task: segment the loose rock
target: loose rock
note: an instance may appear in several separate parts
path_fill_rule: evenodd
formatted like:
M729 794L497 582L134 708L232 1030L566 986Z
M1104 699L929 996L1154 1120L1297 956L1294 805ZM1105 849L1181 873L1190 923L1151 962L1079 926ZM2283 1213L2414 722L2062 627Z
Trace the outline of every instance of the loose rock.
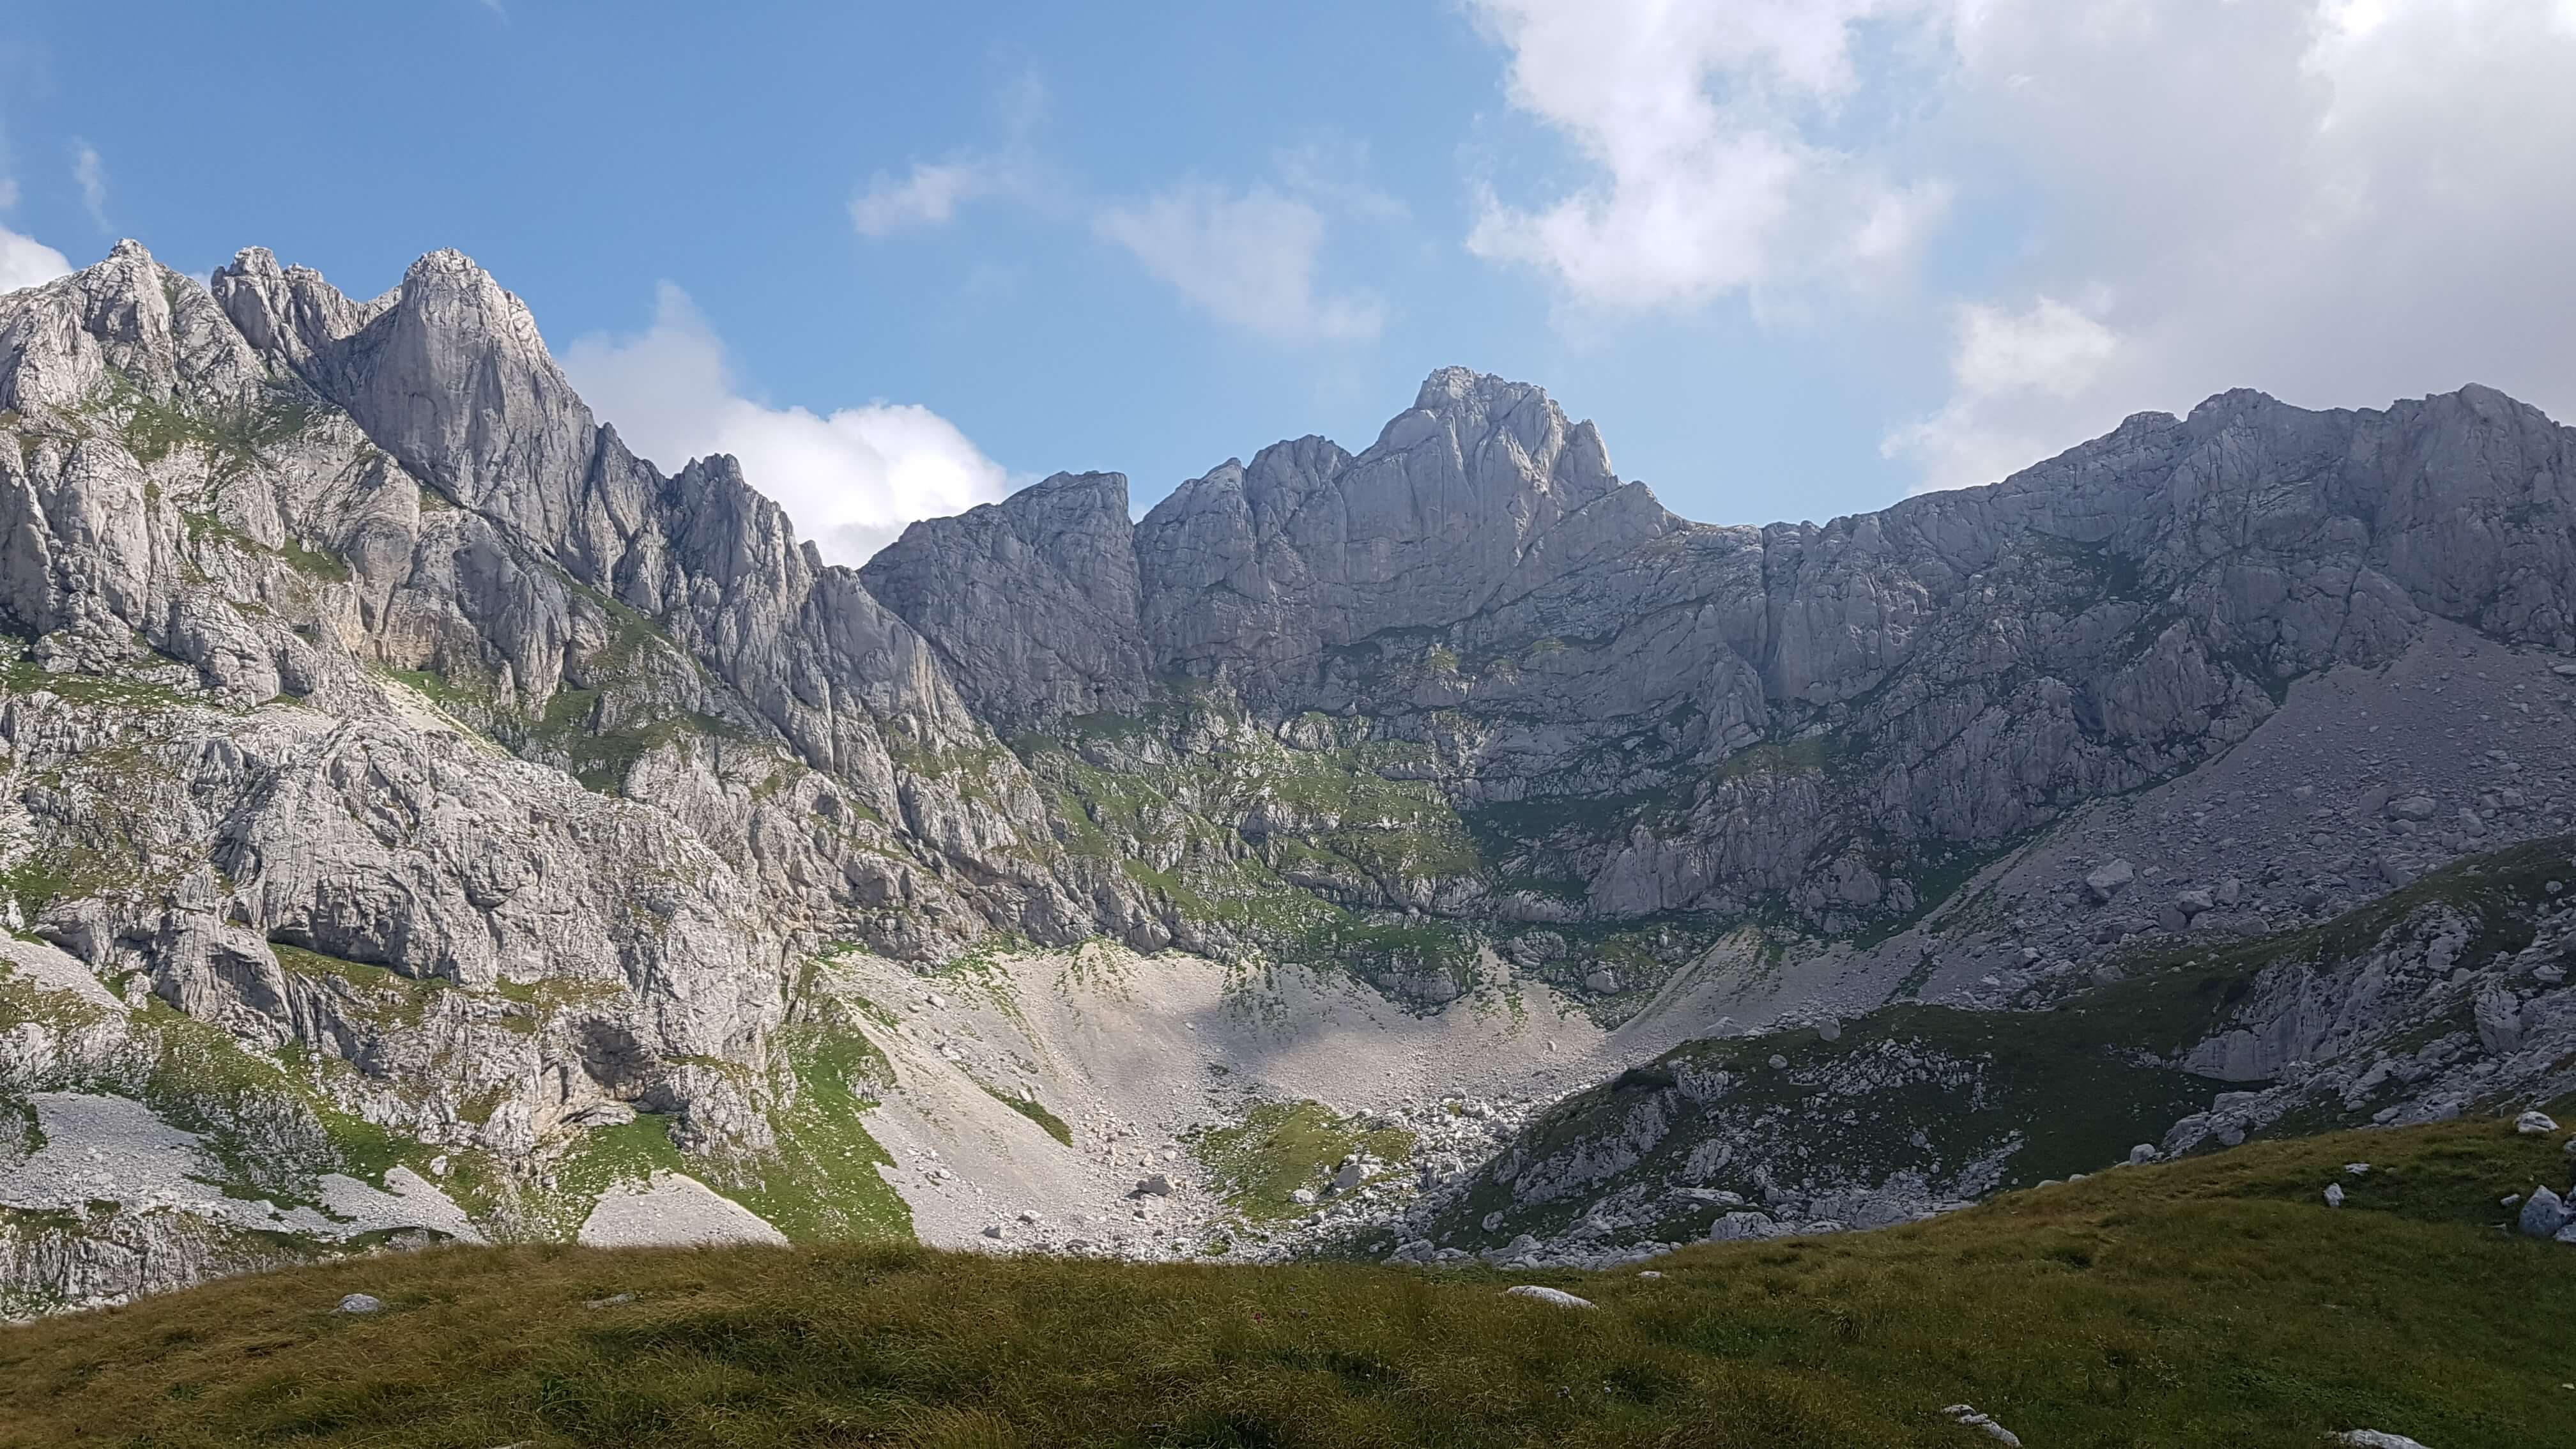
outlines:
M1590 1309L1598 1306L1588 1300L1553 1288L1537 1285L1516 1285L1505 1290L1507 1295L1525 1298L1559 1307Z

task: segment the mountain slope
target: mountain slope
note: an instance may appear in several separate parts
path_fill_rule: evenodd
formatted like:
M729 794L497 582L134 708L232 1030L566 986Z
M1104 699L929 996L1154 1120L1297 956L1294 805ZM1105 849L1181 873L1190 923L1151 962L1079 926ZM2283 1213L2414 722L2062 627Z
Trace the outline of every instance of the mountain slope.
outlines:
M2405 1434L2444 1449L2512 1449L2553 1440L2569 1419L2563 1351L2531 1311L2576 1287L2576 1253L2493 1231L2497 1185L2564 1171L2560 1146L2489 1122L2261 1145L2009 1196L1973 1212L1882 1233L1696 1248L1637 1273L1544 1276L1598 1305L1586 1312L1505 1296L1514 1278L1327 1265L1225 1268L951 1256L907 1248L685 1252L449 1249L214 1284L128 1308L0 1330L0 1445L310 1443L754 1446L841 1440L917 1445L1390 1444L1929 1447L1989 1442L1944 1409L1967 1402L2033 1446L2311 1445L2353 1428ZM373 1316L331 1311L354 1290L383 1301Z
M2569 829L2576 730L2567 702L2576 434L2489 390L2320 414L2239 392L2120 430L1998 484L1819 525L1720 528L1675 518L1536 387L1445 369L1363 450L1302 438L1212 470L1134 521L1118 474L1060 475L992 506L918 525L861 570L824 567L730 458L663 471L630 453L564 382L526 306L458 253L435 252L365 303L254 248L200 285L128 243L73 277L0 297L0 618L15 646L0 692L0 920L0 1285L33 1308L115 1298L218 1271L433 1237L560 1238L640 1217L677 1231L1028 1240L1170 1257L1222 1238L1251 1254L1380 1232L1478 1179L1521 1115L1689 1042L1826 1027L1886 1002L2030 1008L2138 950L2314 928L2447 862ZM1406 1161L1261 1164L1260 1181L1320 1166L1313 1222L1246 1224L1198 1148L1258 1123L1307 1123L1315 1140L1414 1144ZM2206 1075L2269 1082L2220 1047L2141 1068L2185 1119ZM2287 1007L2243 1024L2246 1062L2323 1046ZM2557 1018L2502 981L2472 1012L2548 1041ZM2428 1071L2408 1102L2500 1105Z

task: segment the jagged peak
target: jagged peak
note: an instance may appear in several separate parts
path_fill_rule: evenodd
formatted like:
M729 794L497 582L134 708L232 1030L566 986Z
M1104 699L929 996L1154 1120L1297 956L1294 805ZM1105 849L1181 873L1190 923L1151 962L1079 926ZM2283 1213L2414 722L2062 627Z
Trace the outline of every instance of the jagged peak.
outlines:
M1418 390L1414 408L1435 411L1463 406L1488 405L1497 400L1516 402L1531 398L1546 401L1549 397L1542 387L1457 365L1439 367L1431 372Z
M1122 471L1060 471L1012 493L1001 502L1005 505L1023 499L1033 501L1040 497L1063 493L1088 492L1100 495L1123 512L1127 508L1129 479Z

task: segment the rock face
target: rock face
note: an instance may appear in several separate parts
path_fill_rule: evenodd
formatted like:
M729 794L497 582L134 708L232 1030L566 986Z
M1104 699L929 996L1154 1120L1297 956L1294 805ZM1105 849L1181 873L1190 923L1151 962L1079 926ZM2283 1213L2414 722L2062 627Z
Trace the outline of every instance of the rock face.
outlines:
M2286 682L2339 664L2383 665L2437 617L2545 648L2571 638L2567 513L2576 434L2479 387L2374 412L2306 413L2253 393L2226 393L2179 419L2155 414L1993 487L1913 499L1881 513L1817 524L1723 529L1680 520L1612 473L1599 437L1532 388L1449 369L1357 457L1315 437L1277 445L1180 487L1135 527L1133 575L1095 554L1118 535L1105 502L1068 524L1093 569L1078 580L1028 520L1066 517L1068 479L961 519L925 525L869 574L883 598L976 681L971 693L1022 720L1136 696L1141 678L1204 681L1291 737L1309 714L1357 723L1369 739L1410 744L1484 849L1442 889L1454 913L1519 912L1579 881L1579 917L1735 912L1776 901L1829 930L1915 912L1942 861L2024 837L2089 799L2135 789L2220 755L2271 715ZM963 599L1058 600L1077 588L1093 607L1046 611L1081 624L1079 643ZM1257 852L1274 831L1218 813ZM2106 899L2123 885L2114 862L2094 889ZM1337 896L1344 904L1394 904L1363 889Z
M933 641L961 691L982 716L1012 724L1135 709L1146 698L1148 669L1138 621L1138 587L1126 479L1115 473L1058 474L997 504L979 506L962 515L917 523L859 570L865 588Z

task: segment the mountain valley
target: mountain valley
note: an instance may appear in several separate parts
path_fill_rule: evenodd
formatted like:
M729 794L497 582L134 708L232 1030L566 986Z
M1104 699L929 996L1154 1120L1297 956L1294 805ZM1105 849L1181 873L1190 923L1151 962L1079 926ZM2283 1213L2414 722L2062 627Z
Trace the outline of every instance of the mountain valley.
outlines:
M1063 473L958 517L920 521L859 570L827 565L729 457L648 463L574 395L522 302L454 251L363 303L254 247L201 283L126 242L93 268L0 298L0 776L0 1315L28 1318L168 1292L212 1277L436 1244L880 1243L1129 1260L1342 1259L1599 1271L1693 1244L1891 1227L2073 1177L2329 1131L2507 1119L2576 1091L2576 431L2480 386L2373 410L2310 412L2242 391L2120 429L1997 483L1820 524L1723 527L1676 518L1537 387L1446 368L1360 452L1309 436L1226 462L1136 517L1123 476Z

